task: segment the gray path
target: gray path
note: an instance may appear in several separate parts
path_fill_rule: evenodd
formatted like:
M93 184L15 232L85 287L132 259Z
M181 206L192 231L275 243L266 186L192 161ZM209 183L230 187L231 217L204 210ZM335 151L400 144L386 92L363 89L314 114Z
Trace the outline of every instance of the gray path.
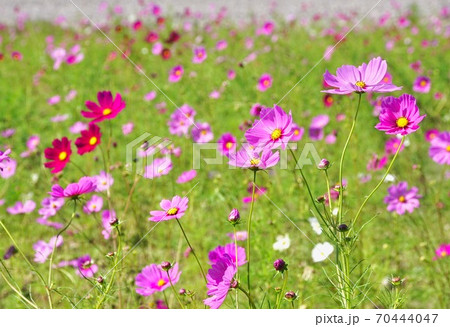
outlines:
M391 0L382 0L377 6L378 0L278 0L276 8L281 15L286 16L293 14L298 17L309 16L313 13L323 13L327 14L339 12L348 12L355 11L363 15L376 5L369 15L378 15L392 9ZM185 7L189 7L194 11L209 14L213 8L227 7L229 16L238 21L248 19L250 13L254 13L260 17L267 17L275 0L160 0L154 0L161 6L165 12L182 12ZM63 15L70 21L80 18L81 14L70 0L0 0L0 23L14 22L14 7L19 6L32 19L43 19L53 21L56 17ZM395 0L401 7L406 8L413 4L418 4L421 14L426 15L437 12L444 4L450 5L450 0ZM72 0L77 6L96 21L96 18L101 19L98 13L99 5L103 0ZM138 8L138 0L108 0L107 2L113 5L121 5L124 9L124 13L128 16L137 12ZM305 3L309 9L305 12L301 9Z

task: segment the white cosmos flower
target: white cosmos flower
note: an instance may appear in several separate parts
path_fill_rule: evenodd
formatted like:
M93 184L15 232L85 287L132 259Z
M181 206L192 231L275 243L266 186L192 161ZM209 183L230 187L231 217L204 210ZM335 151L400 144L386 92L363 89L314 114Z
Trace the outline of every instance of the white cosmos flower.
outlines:
M334 251L334 247L329 243L327 242L323 242L325 243L319 243L313 248L312 253L312 258L314 262L319 262L323 261L328 258L329 255Z
M290 239L288 235L288 234L283 235L285 236L281 235L277 236L276 240L277 240L273 245L273 249L279 251L283 251L289 248L290 246Z
M396 180L395 176L394 176L391 174L387 174L385 179L384 181L385 183L394 182Z
M320 224L316 217L311 217L308 219L311 226L313 230L316 234L321 235L322 233L322 229Z

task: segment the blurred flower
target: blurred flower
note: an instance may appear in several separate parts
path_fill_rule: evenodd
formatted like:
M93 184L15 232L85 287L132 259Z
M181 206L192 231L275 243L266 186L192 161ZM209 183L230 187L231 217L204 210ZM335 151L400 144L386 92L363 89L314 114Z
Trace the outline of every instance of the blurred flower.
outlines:
M178 177L176 182L179 184L187 183L188 182L195 178L197 175L197 171L195 170L191 170L183 172L179 177Z
M450 256L450 244L441 244L436 250L435 252L436 256L432 259L434 260L441 259L445 257Z
M160 177L164 175L166 175L172 170L173 166L171 159L168 157L164 157L166 158L158 158L154 159L152 163L145 168L145 172L143 176L145 178L152 179Z
M429 149L429 155L432 159L434 161L439 164L444 165L450 165L450 132L446 131L439 133L437 137L436 137L431 140L431 145Z
M431 85L431 79L425 76L420 76L414 81L413 86L413 91L420 93L427 93L430 91Z
M168 77L169 82L174 83L180 81L184 73L184 71L183 66L179 65L172 68L169 73L169 79Z
M90 214L96 212L100 212L103 206L103 198L97 195L93 195L90 200L86 201L86 203L84 207L83 206L83 211L88 214Z
M236 138L230 133L226 133L221 136L217 142L218 149L221 154L225 156L229 156L230 154L231 153L235 151L236 147Z
M260 78L257 85L257 89L261 92L264 92L272 86L272 78L270 74L262 74Z
M40 263L44 263L51 254L53 251L55 247L60 247L63 243L63 237L61 236L56 237L56 236L50 239L48 243L44 241L40 240L37 242L33 244L33 249L35 252L34 261Z
M207 123L198 123L198 121L194 127L193 127L192 131L192 135L194 142L199 143L206 143L212 140L214 137L213 133L212 133L210 125Z
M280 235L276 237L276 241L277 240L273 245L273 249L281 252L289 248L291 243L290 239L288 234L283 235L285 236Z
M194 56L192 60L193 63L202 63L207 58L207 54L205 48L203 47L197 47L193 49L194 55Z
M112 176L104 171L101 171L98 175L92 177L95 179L96 187L95 192L102 192L107 190L114 184L114 180Z
M325 243L320 243L316 244L312 251L311 255L312 255L313 262L320 262L326 260L329 256L334 250L334 246L327 242L323 242Z
M388 204L387 209L390 212L396 211L400 215L404 215L406 210L410 213L420 206L419 199L422 196L418 194L418 187L413 187L409 190L407 182L400 182L399 184L390 186L388 190L389 195L384 198L384 203Z
M33 200L28 200L23 203L19 201L15 203L15 205L6 209L7 212L12 215L25 214L26 214L31 212L35 210L36 204Z
M80 178L80 179L77 183L73 183L69 184L66 188L62 188L61 186L57 184L53 185L49 193L52 197L57 198L68 198L77 199L81 195L89 193L94 192L96 188L96 183L95 179L96 178L85 176Z
M322 233L322 229L320 224L316 217L310 217L309 219L308 217L309 224L310 222L311 227L316 234L321 235Z

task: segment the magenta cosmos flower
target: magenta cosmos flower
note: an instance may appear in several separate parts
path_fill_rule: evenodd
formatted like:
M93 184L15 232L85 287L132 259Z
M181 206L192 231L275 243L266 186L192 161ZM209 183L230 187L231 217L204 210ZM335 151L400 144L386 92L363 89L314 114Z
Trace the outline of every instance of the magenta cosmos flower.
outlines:
M42 240L40 240L34 244L33 245L33 249L35 253L34 261L40 263L44 263L54 250L55 247L60 247L63 243L63 237L61 236L56 237L56 236L50 239L48 243Z
M196 123L192 130L192 135L194 142L199 143L206 143L210 141L214 138L210 125L207 123Z
M53 140L52 144L53 148L46 148L44 152L45 158L51 161L44 163L44 167L51 169L51 173L55 174L63 170L70 160L70 157L72 153L71 146L71 141L67 137L63 137L61 140L57 139Z
M207 54L205 48L203 47L197 47L193 50L194 56L192 60L193 63L201 63L207 58Z
M55 198L70 198L77 199L81 195L93 192L96 190L96 181L93 177L89 177L85 176L80 178L80 180L76 183L72 183L68 185L65 189L57 184L52 186L51 192L48 193Z
M270 74L263 74L260 78L257 85L257 89L261 92L264 92L272 86L272 82L273 82L272 78Z
M100 122L104 120L109 120L114 118L125 108L126 104L122 99L121 94L117 93L114 100L111 91L103 91L97 93L98 104L94 102L90 101L86 101L85 105L90 111L81 111L82 116L86 118L92 118L91 123L96 123Z
M450 244L442 244L436 249L435 254L437 255L432 259L435 260L446 257L450 257Z
M429 149L429 154L433 161L439 164L444 165L450 165L450 132L445 131L437 135L431 141L431 145Z
M229 158L229 165L235 167L244 168L248 168L254 170L264 170L274 166L278 163L280 156L278 151L273 152L273 151L267 148L263 150L260 148L255 148L252 146L245 143L239 151L230 153Z
M73 261L72 265L75 267L77 275L84 278L92 278L98 270L98 266L97 266L89 255L85 255Z
M28 200L23 203L19 201L15 203L15 205L6 209L9 214L14 215L31 213L35 209L36 205L35 201L29 200Z
M2 170L6 167L6 163L10 161L9 154L11 153L11 149L8 149L4 151L5 152L0 151L0 171L4 171Z
M173 67L170 71L168 81L174 83L180 81L184 73L184 70L182 66L180 65Z
M386 134L397 134L406 135L414 132L419 128L419 124L426 115L420 116L419 109L416 104L416 100L412 95L404 94L398 98L392 97L386 97L382 103L382 110L379 116L379 123L374 127L381 131L385 131Z
M217 143L218 149L221 154L225 156L229 156L231 152L233 152L236 148L236 138L230 133L224 133L219 139Z
M164 211L158 211L160 210L150 212L151 216L148 220L156 222L162 221L181 218L185 213L188 207L188 201L189 201L187 197L173 196L172 200L164 199L160 202L160 206Z
M154 159L152 163L146 167L143 177L150 179L152 179L160 177L164 175L166 175L172 170L173 166L172 162L169 156L164 158L158 158Z
M387 209L390 212L396 211L398 215L403 215L407 211L411 213L420 206L419 199L422 196L418 194L418 190L415 186L408 190L408 186L407 182L401 182L397 185L393 185L388 188L389 195L384 198L384 203L388 204Z
M182 271L178 271L178 265L179 264L175 263L172 268L167 271L167 272L162 269L160 265L152 264L143 268L143 270L136 276L135 283L137 287L135 292L143 296L148 296L154 293L163 291L170 286L170 282L175 285L179 280Z
M215 250L210 251L208 255L210 262L212 265L218 262L225 254L229 256L236 265L236 248L234 243L229 243L224 246L219 246L214 249ZM246 258L246 253L244 248L238 246L237 249L237 258L238 258L237 262L238 266L241 266L247 263Z
M414 81L413 86L413 91L420 93L427 93L430 91L431 85L431 79L425 76L420 76Z
M330 86L334 89L324 90L321 92L336 94L349 94L353 92L361 93L370 92L376 92L380 93L396 91L402 88L386 82L384 80L387 70L387 63L380 56L369 61L368 65L364 62L361 66L357 67L350 65L344 65L337 69L336 76L331 74L327 69L324 75L324 81Z
M232 281L237 271L235 263L229 255L224 254L217 262L213 264L211 269L209 269L207 276L207 295L211 296L203 301L203 303L211 307L211 309L218 309L226 299L229 290L231 286Z
M286 149L287 144L291 138L294 132L293 129L293 121L291 111L288 115L280 106L275 105L274 109L268 108L262 110L260 115L261 119L255 121L252 127L246 131L245 136L248 142L253 146L257 147L273 149L281 146L282 149Z
M178 177L176 182L179 184L187 183L188 182L195 178L197 175L197 171L195 170L191 170L183 172L179 177Z

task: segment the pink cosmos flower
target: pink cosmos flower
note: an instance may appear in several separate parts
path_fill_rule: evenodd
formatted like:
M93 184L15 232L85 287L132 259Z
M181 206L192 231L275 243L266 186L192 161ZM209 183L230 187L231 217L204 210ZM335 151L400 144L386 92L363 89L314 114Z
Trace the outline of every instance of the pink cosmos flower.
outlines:
M85 255L75 260L72 264L76 269L76 273L81 277L86 278L92 278L98 270L98 266L97 266L89 255Z
M427 142L431 142L434 138L438 136L440 132L436 129L430 129L432 130L427 130L425 133L425 138Z
M67 114L60 114L62 115L58 115L51 117L51 121L54 123L62 122L68 119L69 117L69 115Z
M236 76L236 74L235 70L229 70L227 73L227 78L230 80L234 80Z
M270 74L262 74L260 78L257 85L257 89L261 92L264 92L272 86L272 82L273 82L272 78Z
M236 138L230 133L226 133L221 136L217 142L219 152L223 155L225 156L229 156L231 152L234 152L236 148Z
M9 138L14 135L16 130L14 128L10 128L8 129L7 129L1 132L1 136L5 138Z
M152 163L145 168L145 171L143 177L145 178L152 179L160 177L164 175L166 175L172 170L173 166L171 159L168 157L164 157L166 158L158 158L154 159Z
M123 135L127 135L131 133L133 131L134 125L132 122L129 122L123 125L122 126L122 131Z
M83 131L88 129L88 124L81 122L77 121L79 122L75 122L69 129L70 132L74 134L78 134L82 132Z
M186 104L183 104L181 107L176 109L172 114L168 123L169 128L169 132L174 135L180 136L187 135L189 131L190 126L194 125L194 120L196 112L193 108Z
M74 99L77 94L77 91L75 90L70 90L68 94L66 95L65 100L67 102L69 102Z
M186 171L184 172L178 177L176 182L179 184L187 183L188 182L195 178L197 175L197 171L195 170L189 170L191 171Z
M420 93L427 93L430 91L431 87L431 79L425 76L420 76L414 81L413 86L413 91Z
M21 153L21 157L27 157L31 155L32 153L36 152L38 146L40 142L40 137L36 135L33 135L28 139L26 144L28 149L25 152ZM0 158L0 161L1 163L1 159ZM1 157L1 154L0 156ZM0 168L1 170L1 167ZM1 166L1 164L0 165Z
M384 203L388 204L387 209L390 212L396 211L398 215L403 215L407 211L411 213L420 206L419 199L422 196L418 194L418 190L415 186L408 190L408 186L407 182L401 182L397 185L393 185L388 188L389 195L384 198Z
M201 63L207 58L207 54L205 48L203 47L197 47L193 49L194 56L192 60L193 63Z
M177 65L170 70L169 75L169 79L168 77L169 82L173 83L178 82L180 81L184 73L184 71L183 66L179 65Z
M273 30L275 26L275 24L271 21L266 21L261 28L259 28L256 32L257 35L268 35L272 34Z
M214 249L215 250L210 251L208 255L211 266L212 265L216 263L226 254L230 257L235 264L236 264L236 248L234 243L229 243L224 246L219 246ZM237 255L238 259L237 262L238 266L241 266L247 263L246 258L246 253L244 248L238 246L237 249Z
M236 231L236 235L233 233L227 233L226 235L234 241L236 237L237 242L238 241L244 241L246 240L248 235L247 231Z
M344 65L337 69L336 76L333 75L327 70L324 75L324 81L334 89L323 90L322 92L336 94L349 94L353 92L359 93L372 92L382 93L400 90L401 88L394 85L383 82L385 76L387 71L387 66L386 61L381 59L381 56L373 59L367 64L363 63L361 66L357 67L349 65Z
M23 203L19 201L15 203L15 205L6 209L7 212L12 215L25 214L30 213L35 210L36 204L35 202L31 200L28 200Z
M431 145L429 149L429 155L432 159L432 160L441 165L450 165L450 132L447 131L442 132L436 137L431 140Z
M188 201L189 201L187 197L174 196L171 200L164 199L160 202L160 206L164 211L150 211L151 216L148 220L156 222L174 219L180 219L185 213L188 207Z
M47 100L47 103L50 105L54 105L60 102L61 98L59 95L56 95L52 97Z
M379 123L374 127L381 131L385 131L386 134L397 134L406 135L414 132L419 128L419 124L426 115L420 116L419 109L416 104L416 100L412 95L404 94L398 98L390 97L385 98L382 103L382 110L379 116Z
M434 260L441 259L445 257L450 256L450 244L441 244L436 250L435 252L436 256L432 259Z
M93 118L92 123L96 123L100 122L104 120L109 120L114 118L125 108L126 104L122 99L121 94L117 93L114 100L111 91L103 91L97 93L98 104L94 102L90 101L86 101L85 105L90 111L81 111L82 116L86 118Z
M90 214L92 213L101 211L101 210L103 206L103 198L97 195L93 195L90 200L86 201L86 203L84 207L83 206L83 210L86 214Z
M285 149L294 132L293 129L292 113L286 114L282 108L276 105L274 108L267 108L261 111L261 119L255 121L252 127L246 131L245 136L248 142L255 147L274 149L280 147Z
M178 270L178 263L175 263L172 268L167 271L167 272L162 269L160 265L152 264L143 268L143 270L137 275L135 280L136 288L136 293L137 293L143 296L149 296L154 293L163 291L167 288L171 286L170 281L173 285L178 282L181 274L181 271Z
M42 207L42 208L39 209L38 214L42 216L41 218L46 220L50 217L54 216L61 208L64 204L65 202L64 198L59 198L47 197L49 198L44 198L41 203Z
M40 263L45 263L47 259L51 254L54 251L55 247L60 247L63 243L63 237L61 236L56 237L56 236L50 239L48 243L44 241L40 240L33 245L33 249L35 253L34 261Z
M213 133L212 133L210 125L207 123L198 123L198 121L194 127L193 127L192 131L192 135L194 142L199 143L206 143L212 140L214 137Z
M227 48L228 44L226 40L219 40L216 44L216 50L221 51Z
M232 281L237 271L236 266L232 259L228 254L224 254L217 262L213 264L211 269L208 270L207 279L207 286L208 290L207 295L211 296L203 301L207 305L214 309L218 309L226 299L229 290L231 286Z
M279 162L280 156L278 151L273 152L271 149L267 148L264 149L260 148L255 148L245 143L240 150L236 152L231 152L229 155L229 165L235 167L244 168L248 168L254 170L264 170L274 166Z
M4 152L0 151L0 172L3 171L4 168L6 168L6 164L11 160L9 156L10 152L11 154L11 149L6 149Z
M114 184L114 180L112 176L104 171L100 171L99 175L92 176L95 180L96 187L95 192L102 192L107 190Z
M394 137L385 142L385 153L388 155L394 155L400 145L401 141L399 138L395 137ZM403 151L404 147L404 143L399 151L399 152Z
M316 141L320 140L323 138L324 134L324 128L329 122L329 116L327 115L318 115L313 118L311 124L309 128L309 136L311 140Z
M386 156L379 158L377 154L373 154L373 155L366 167L368 171L375 171L383 169L386 166L388 157Z
M102 233L104 239L109 239L111 235L112 231L112 227L111 224L114 220L118 219L114 210L104 210L102 213L102 224L103 228Z
M7 179L15 175L17 164L16 160L12 159L8 159L10 160L5 160L1 163L2 167L2 169L0 169L0 177L4 178L2 179Z
M144 95L144 100L148 102L149 101L153 101L151 100L155 99L156 95L156 91L152 91Z
M250 114L253 116L255 116L259 117L261 113L262 110L266 108L262 105L258 103L257 103L253 105L250 110Z
M57 184L52 186L51 192L48 193L55 198L69 198L76 199L81 195L93 192L96 190L96 180L92 177L85 176L80 178L80 179L77 183L73 183L69 184L66 188L64 188Z

